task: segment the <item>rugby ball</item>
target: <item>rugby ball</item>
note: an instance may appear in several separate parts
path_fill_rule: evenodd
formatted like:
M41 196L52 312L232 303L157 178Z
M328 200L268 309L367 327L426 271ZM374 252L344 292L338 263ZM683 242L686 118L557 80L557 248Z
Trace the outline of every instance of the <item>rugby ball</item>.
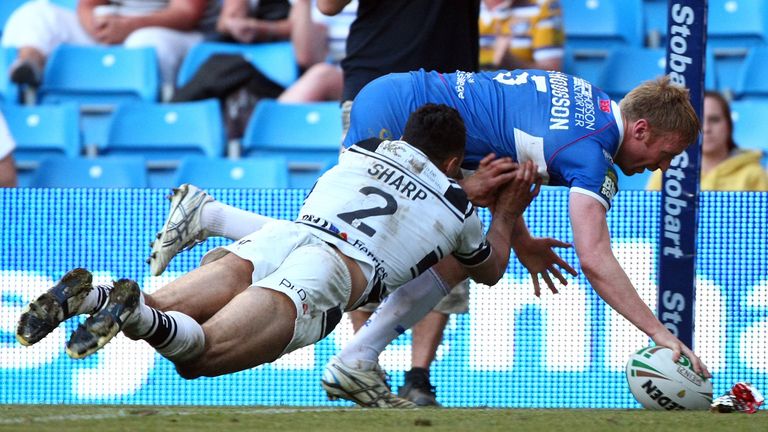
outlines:
M648 346L631 355L626 366L626 377L631 392L635 398L644 408L654 410L708 410L712 401L712 384L710 379L703 378L695 372L689 359L682 354L677 364L672 361L673 352L669 348L657 346Z

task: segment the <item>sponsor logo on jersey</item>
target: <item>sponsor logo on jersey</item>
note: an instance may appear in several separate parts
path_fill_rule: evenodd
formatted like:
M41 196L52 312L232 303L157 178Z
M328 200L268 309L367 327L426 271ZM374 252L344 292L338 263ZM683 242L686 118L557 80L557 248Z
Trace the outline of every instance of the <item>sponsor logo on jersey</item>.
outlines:
M609 113L611 112L611 101L607 99L599 99L599 102L600 110L604 112Z
M602 195L606 197L610 203L617 192L617 185L618 179L613 167L609 167L606 173L600 192Z
M593 98L592 85L587 81L578 77L573 77L574 87L574 98L575 104L574 121L575 125L586 129L594 131L596 119L595 116L595 106Z
M464 95L465 87L467 83L474 84L474 73L470 72L456 71L456 81L455 88L457 95L460 99L464 99Z

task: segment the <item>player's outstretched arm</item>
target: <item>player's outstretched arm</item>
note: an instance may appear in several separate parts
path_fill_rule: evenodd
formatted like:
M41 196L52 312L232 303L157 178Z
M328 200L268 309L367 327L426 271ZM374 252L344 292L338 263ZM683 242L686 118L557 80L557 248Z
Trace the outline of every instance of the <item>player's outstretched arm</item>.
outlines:
M546 237L532 237L528 230L523 217L519 217L514 229L512 246L518 259L526 268L529 272L534 286L534 293L538 298L540 294L539 274L542 278L552 293L559 293L550 274L559 280L562 285L567 285L567 281L560 270L561 268L576 277L577 273L574 268L553 251L554 247L569 248L573 245L557 239Z
M473 267L467 267L467 272L475 281L489 285L495 284L503 275L508 264L511 246L513 229L517 220L540 190L541 180L536 172L536 165L530 161L520 165L509 182L499 189L497 199L490 207L492 214L492 221L487 235L487 239L492 248L491 256L481 264Z
M669 331L656 317L651 310L640 297L611 250L610 237L606 220L606 210L598 201L591 197L577 193L570 193L570 217L573 230L575 247L584 273L594 289L606 303L654 340L659 345L665 346L673 350L676 361L681 353L689 357L696 372L709 376L706 366L689 348L673 335Z

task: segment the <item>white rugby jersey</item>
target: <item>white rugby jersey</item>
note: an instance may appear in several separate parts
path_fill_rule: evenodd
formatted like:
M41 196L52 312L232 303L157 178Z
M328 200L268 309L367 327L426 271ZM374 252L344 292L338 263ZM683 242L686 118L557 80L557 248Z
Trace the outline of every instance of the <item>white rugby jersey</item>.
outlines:
M377 290L374 285L384 283L382 289L393 289L416 277L448 254L452 254L462 263L470 266L480 264L488 258L491 252L490 246L486 241L482 225L475 209L459 185L440 171L422 152L403 141L385 141L370 139L350 147L340 157L339 164L320 177L302 207L297 221L319 229L317 234L350 257L369 263L369 289Z

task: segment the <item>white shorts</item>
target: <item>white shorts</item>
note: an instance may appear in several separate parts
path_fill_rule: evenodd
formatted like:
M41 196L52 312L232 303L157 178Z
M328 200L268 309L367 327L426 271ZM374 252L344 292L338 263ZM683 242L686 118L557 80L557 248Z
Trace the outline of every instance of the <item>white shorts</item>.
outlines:
M315 229L295 223L284 221L275 221L267 224L261 229L227 246L214 249L203 257L202 264L212 262L230 253L253 263L252 286L271 289L287 295L295 304L297 314L293 338L281 355L315 343L329 334L339 322L351 296L351 276L345 263L334 248L313 234Z

